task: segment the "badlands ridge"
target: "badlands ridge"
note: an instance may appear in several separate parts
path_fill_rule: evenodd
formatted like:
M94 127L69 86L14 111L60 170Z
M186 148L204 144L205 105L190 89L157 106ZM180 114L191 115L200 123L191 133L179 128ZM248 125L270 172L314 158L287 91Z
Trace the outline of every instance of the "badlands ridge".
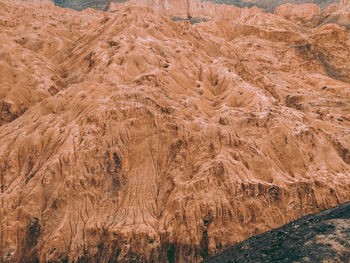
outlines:
M0 0L0 262L154 262L199 262L245 239L280 226L305 215L338 205L350 200L350 33L350 5L345 0L322 9L314 4L297 5L287 4L276 8L274 14L255 7L249 9L195 1L173 1L173 5L162 5L162 1L137 0L121 4L110 3L108 12L87 9L81 12L57 7L51 2L28 2ZM197 21L193 25L188 21L173 21L175 16Z

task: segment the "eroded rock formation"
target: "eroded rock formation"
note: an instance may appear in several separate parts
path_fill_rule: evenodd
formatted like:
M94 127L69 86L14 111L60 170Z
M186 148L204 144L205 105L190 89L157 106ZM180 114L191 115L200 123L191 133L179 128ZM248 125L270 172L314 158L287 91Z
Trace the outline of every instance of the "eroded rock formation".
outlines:
M296 23L301 23L305 24L305 23L314 21L319 17L321 16L321 10L319 6L315 4L302 4L298 5L294 4L288 4L290 3L282 5L281 5L275 8L274 12L275 14L284 18L292 21Z
M350 200L350 88L350 32L340 25L330 23L300 24L258 9L208 5L208 10L198 11L197 16L208 18L205 22L192 25L187 21L175 22L161 12L131 3L114 6L113 13L88 9L82 12L56 7L51 3L38 3L0 0L0 99L1 103L0 142L0 259L5 262L72 262L105 262L118 260L122 262L197 262L251 236L261 233L303 216Z

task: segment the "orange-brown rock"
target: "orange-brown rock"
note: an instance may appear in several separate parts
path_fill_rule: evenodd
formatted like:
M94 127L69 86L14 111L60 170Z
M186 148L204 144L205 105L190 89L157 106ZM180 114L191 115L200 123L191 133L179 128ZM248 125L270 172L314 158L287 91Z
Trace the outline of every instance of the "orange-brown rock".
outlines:
M331 5L324 10L322 14L323 18L322 22L325 23L335 23L345 27L345 28L350 29L350 3L349 1L341 0L339 4L337 4Z
M313 21L318 18L321 14L321 10L319 6L315 4L301 4L299 5L287 3L279 6L274 9L274 14L275 14L284 18L292 21L296 23L306 23L312 21Z
M203 14L208 21L192 25L187 21L177 22L149 7L140 7L135 4L115 5L114 13L88 9L81 12L55 7L51 4L0 0L0 98L1 104L0 151L0 257L2 262L114 262L197 262L251 236L274 228L300 217L350 200L350 51L350 32L337 24L325 24L311 29L255 8L245 9L209 5ZM219 12L239 15L230 17Z

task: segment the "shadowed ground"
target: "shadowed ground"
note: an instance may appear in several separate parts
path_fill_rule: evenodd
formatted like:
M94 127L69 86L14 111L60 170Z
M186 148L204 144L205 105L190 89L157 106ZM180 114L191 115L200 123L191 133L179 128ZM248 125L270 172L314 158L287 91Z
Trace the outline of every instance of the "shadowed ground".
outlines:
M350 202L322 212L315 215L309 215L285 225L282 227L251 238L238 244L218 255L206 261L207 263L244 262L349 262L350 258Z

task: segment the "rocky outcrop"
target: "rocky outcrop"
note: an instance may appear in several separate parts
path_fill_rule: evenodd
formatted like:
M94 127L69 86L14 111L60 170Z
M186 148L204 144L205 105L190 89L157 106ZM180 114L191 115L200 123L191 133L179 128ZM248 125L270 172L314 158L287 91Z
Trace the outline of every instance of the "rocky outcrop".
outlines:
M206 261L207 263L250 262L344 262L348 262L350 255L350 202L322 212L318 214L304 217L299 220L290 223L282 227L252 238L240 243L220 254Z
M56 7L51 3L41 3L0 0L0 100L1 104L0 153L0 261L7 262L147 262L197 262L216 254L247 238L275 228L303 216L349 201L350 171L349 142L350 32L337 24L321 24L315 27L305 27L257 8L219 7L209 3L205 22L192 25L187 21L174 22L162 12L130 3L119 5L111 13L88 9L81 12Z
M289 4L285 4L279 6L274 9L274 14L275 14L284 18L292 21L296 23L300 22L301 23L305 23L313 21L320 17L321 13L321 11L320 7L315 4L303 4L299 5Z
M323 13L323 18L320 22L324 24L329 23L335 23L344 27L348 29L350 29L350 3L347 1L342 1L337 5L332 5L325 9Z

